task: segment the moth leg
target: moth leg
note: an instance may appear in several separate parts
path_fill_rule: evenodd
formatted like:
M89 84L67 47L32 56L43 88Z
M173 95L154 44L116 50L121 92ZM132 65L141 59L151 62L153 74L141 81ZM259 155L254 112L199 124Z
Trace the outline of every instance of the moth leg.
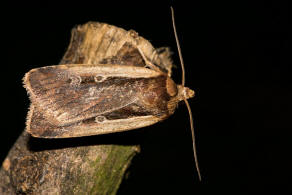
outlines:
M137 48L143 59L146 65L144 66L147 67L148 67L156 71L161 72L163 72L149 60L147 59L142 51L138 46Z

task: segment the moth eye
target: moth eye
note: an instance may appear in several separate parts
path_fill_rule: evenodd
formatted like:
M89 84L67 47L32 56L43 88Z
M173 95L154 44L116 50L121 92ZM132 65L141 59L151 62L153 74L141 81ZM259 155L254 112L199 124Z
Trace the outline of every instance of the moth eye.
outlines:
M105 80L106 78L106 77L98 75L99 76L95 76L94 78L95 82L101 82Z
M106 119L106 117L102 116L97 116L95 119L95 120L97 123L101 123L105 121Z

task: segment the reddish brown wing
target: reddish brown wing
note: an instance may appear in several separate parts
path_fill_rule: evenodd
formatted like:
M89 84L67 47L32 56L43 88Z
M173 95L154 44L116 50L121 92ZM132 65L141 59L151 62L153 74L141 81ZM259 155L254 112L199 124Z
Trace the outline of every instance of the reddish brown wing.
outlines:
M130 114L130 116L128 112L123 113L113 112L114 115L121 117L121 119L110 119L110 117L108 121L106 117L103 121L98 118L93 117L82 121L62 126L58 126L51 123L47 119L43 114L32 105L31 105L29 114L28 115L27 126L26 131L30 133L33 137L50 138L60 138L77 137L95 135L112 133L117 132L126 131L143 127L151 125L159 121L163 120L163 118L151 115L146 112L138 114L142 116L132 116L136 113L137 114L139 113L137 111ZM125 108L129 111L135 107L135 105L130 105ZM130 118L123 118L127 116Z
M27 73L24 80L25 86L29 92L32 103L39 111L43 112L44 116L52 123L56 125L64 125L76 122L84 119L96 116L122 108L136 101L136 93L143 84L144 77L158 76L159 73L143 68L124 66L120 69L118 65L114 66L82 65L82 67L75 65L61 65L57 66L51 66L34 69ZM128 73L134 77L129 79Z
M56 138L67 137L75 137L108 133L135 129L153 124L166 118L173 112L169 110L169 105L171 98L167 89L167 83L168 77L149 69L137 67L115 65L117 66L79 65L83 67L81 68L77 65L61 65L35 69L26 74L24 81L32 102L27 122L27 131L32 135L36 137Z

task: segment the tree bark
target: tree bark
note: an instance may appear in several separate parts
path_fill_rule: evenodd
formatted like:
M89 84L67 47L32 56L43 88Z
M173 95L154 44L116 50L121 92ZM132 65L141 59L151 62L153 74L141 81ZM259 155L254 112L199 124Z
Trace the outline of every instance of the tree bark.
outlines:
M79 142L76 140L73 141L71 147L65 148L60 148L35 150L35 147L45 144L51 144L45 141L36 140L25 132L23 132L10 151L7 157L4 161L0 173L1 180L0 187L0 194L90 194L116 194L124 174L132 159L138 150L138 146L134 145L88 145L74 147L74 143Z

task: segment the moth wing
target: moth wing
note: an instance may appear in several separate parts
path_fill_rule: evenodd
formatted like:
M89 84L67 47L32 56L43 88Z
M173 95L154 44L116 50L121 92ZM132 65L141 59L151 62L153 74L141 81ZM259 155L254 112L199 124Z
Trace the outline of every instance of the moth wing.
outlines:
M95 118L91 118L87 120L60 127L50 123L43 114L43 113L38 111L32 104L28 115L27 126L26 131L30 133L33 137L50 138L61 138L78 137L94 135L105 134L126 131L144 127L149 126L160 121L164 119L164 118L151 115L146 115L133 117L129 118L117 119L111 120L99 121Z
M65 65L51 66L34 69L27 73L24 78L25 87L30 95L31 102L42 115L52 124L58 126L63 126L68 125L109 112L116 110L134 102L135 102L135 93L137 93L138 83L134 81L137 78L145 78L160 75L159 73L149 69L129 66L111 65L106 66L102 65L90 65L85 64L81 65Z

